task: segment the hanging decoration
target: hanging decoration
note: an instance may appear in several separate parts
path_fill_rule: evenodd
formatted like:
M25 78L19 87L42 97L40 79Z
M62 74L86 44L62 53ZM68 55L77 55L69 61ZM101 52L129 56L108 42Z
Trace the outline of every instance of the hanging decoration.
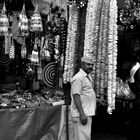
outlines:
M8 35L9 23L8 16L7 18L6 12L5 1L3 7L0 17L0 33L3 37L4 36Z
M74 57L76 45L75 46L76 38L77 25L78 19L78 12L75 4L72 4L69 8L69 19L68 28L67 43L66 50L65 63L64 70L63 79L64 83L70 82L70 81L74 74Z
M39 0L39 3L38 2L39 7L39 11L44 14L47 15L48 15L50 11L50 7L54 7L52 8L56 7L59 7L60 10L63 11L63 15L67 21L67 1L69 0ZM38 0L31 0L34 7L35 7L35 6L38 1Z
M4 46L3 46L1 47L0 48L0 65L7 65L11 63L12 59L9 58L9 54L5 54L5 51ZM1 42L0 44L3 45L5 45L6 44Z
M25 12L25 4L23 4L23 6L21 14L19 16L19 25L18 23L19 29L19 35L22 36L28 36L29 34L28 20L28 19Z
M35 40L34 47L32 51L31 58L30 59L33 64L38 65L39 63L39 57L38 48L37 44L38 46L37 41L38 38L35 38Z
M36 4L35 10L31 18L30 25L30 31L35 32L39 32L43 31L42 21L38 6L38 4Z
M87 4L88 0L69 0L68 3L68 4L70 7L73 3L76 4L77 8L82 8Z
M27 56L27 52L26 43L25 37L23 37L23 43L21 47L21 56L24 60Z
M12 41L9 52L9 57L10 59L14 59L15 57L15 46L12 38Z
M49 63L44 67L43 72L43 78L44 82L47 86L51 88L54 87L54 82L56 75L56 63L55 62L51 62Z
M89 55L94 58L95 62L95 64L93 70L93 74L94 88L96 92L98 98L102 101L108 101L108 113L113 113L111 112L115 107L115 96L114 96L116 88L116 67L117 59L116 61L117 55L117 14L117 7L116 0L105 0L107 1L101 0L89 0L88 2L88 6L87 10L85 36L84 55ZM112 8L113 10L114 8L114 14L113 12Z
M117 61L117 42L118 38L117 29L117 4L116 0L111 0L110 5L109 28L109 36L108 53L109 62L108 65L108 93L107 91L108 95L108 112L111 113L113 112L111 111L115 109L115 105L116 89L116 80L117 82L116 77Z
M10 34L9 34L3 38L6 40L4 40L4 44L5 46L4 45L5 50L5 54L9 54L9 52L11 44L12 35Z

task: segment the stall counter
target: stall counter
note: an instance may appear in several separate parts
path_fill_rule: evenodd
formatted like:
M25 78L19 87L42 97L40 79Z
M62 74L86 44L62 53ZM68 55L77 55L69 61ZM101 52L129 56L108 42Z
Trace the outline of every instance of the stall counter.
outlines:
M62 120L61 117L65 114L62 114L61 109L62 111L62 107L60 104L59 106L43 107L37 107L25 109L0 109L0 140L56 140L58 139L60 124Z

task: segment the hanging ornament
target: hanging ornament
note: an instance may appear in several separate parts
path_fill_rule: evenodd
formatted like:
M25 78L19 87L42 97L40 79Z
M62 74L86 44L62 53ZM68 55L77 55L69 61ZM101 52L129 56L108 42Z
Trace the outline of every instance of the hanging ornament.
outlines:
M43 73L42 66L42 62L40 57L39 60L39 66L37 70L37 76L38 80L42 80L42 71Z
M43 50L41 55L42 59L44 59L48 61L52 60L51 59L50 51L48 49L44 50L46 49Z
M26 73L26 77L29 81L30 79L32 82L35 77L35 73L33 69L32 70L31 66L29 66L27 71Z
M27 54L27 51L25 41L25 36L24 39L21 50L21 56L22 58L26 58Z
M25 4L23 4L23 6L21 14L19 16L19 25L18 23L19 28L19 32L20 36L26 36L30 33L28 32L29 30L28 23L28 19L25 13Z
M60 56L59 50L56 48L53 50L55 51L55 55L54 56L55 60L58 60Z
M31 62L37 64L39 64L39 57L37 43L37 39L35 39L35 42L33 50L31 56Z
M15 57L15 48L14 43L12 38L12 45L10 47L9 53L9 57L10 59L14 59Z
M42 21L41 16L39 11L38 4L36 4L36 7L34 13L31 18L30 32L31 31L35 32L39 32L43 31Z
M5 43L4 41L5 45L4 43L5 47L4 45L5 50L5 54L9 54L9 52L11 44L11 39L12 37L9 33L6 37L5 35Z
M4 3L1 15L0 16L0 34L5 36L6 35L8 34L9 22L8 18L6 14L6 12L5 1Z
M5 54L5 47L4 49L5 45L5 42L3 42L1 47L0 48L0 65L8 65L13 61L9 58L9 54ZM10 46L9 49L10 51Z
M46 85L51 88L55 87L54 86L54 82L56 77L56 63L55 62L51 62L49 63L44 67L43 72L43 80Z
M45 37L41 37L41 41L40 50L40 58L43 50L44 38Z

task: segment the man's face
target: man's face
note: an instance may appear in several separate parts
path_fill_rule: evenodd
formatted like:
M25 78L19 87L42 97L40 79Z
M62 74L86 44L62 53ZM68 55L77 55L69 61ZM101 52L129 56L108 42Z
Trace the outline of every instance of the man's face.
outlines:
M93 68L94 64L86 63L87 62L82 62L82 68L87 74L91 72L92 70L93 72Z

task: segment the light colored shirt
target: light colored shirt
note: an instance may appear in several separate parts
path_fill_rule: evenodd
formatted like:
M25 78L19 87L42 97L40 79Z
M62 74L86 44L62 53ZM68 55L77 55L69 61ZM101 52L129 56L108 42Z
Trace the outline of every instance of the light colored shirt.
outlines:
M79 115L79 113L74 103L73 97L72 95L75 94L79 94L80 96L81 101L84 112L86 116L93 116L95 115L96 107L96 97L95 92L92 85L92 78L87 78L87 75L81 68L78 73L71 79L71 99L72 99L71 102L71 111L72 117L78 117Z

